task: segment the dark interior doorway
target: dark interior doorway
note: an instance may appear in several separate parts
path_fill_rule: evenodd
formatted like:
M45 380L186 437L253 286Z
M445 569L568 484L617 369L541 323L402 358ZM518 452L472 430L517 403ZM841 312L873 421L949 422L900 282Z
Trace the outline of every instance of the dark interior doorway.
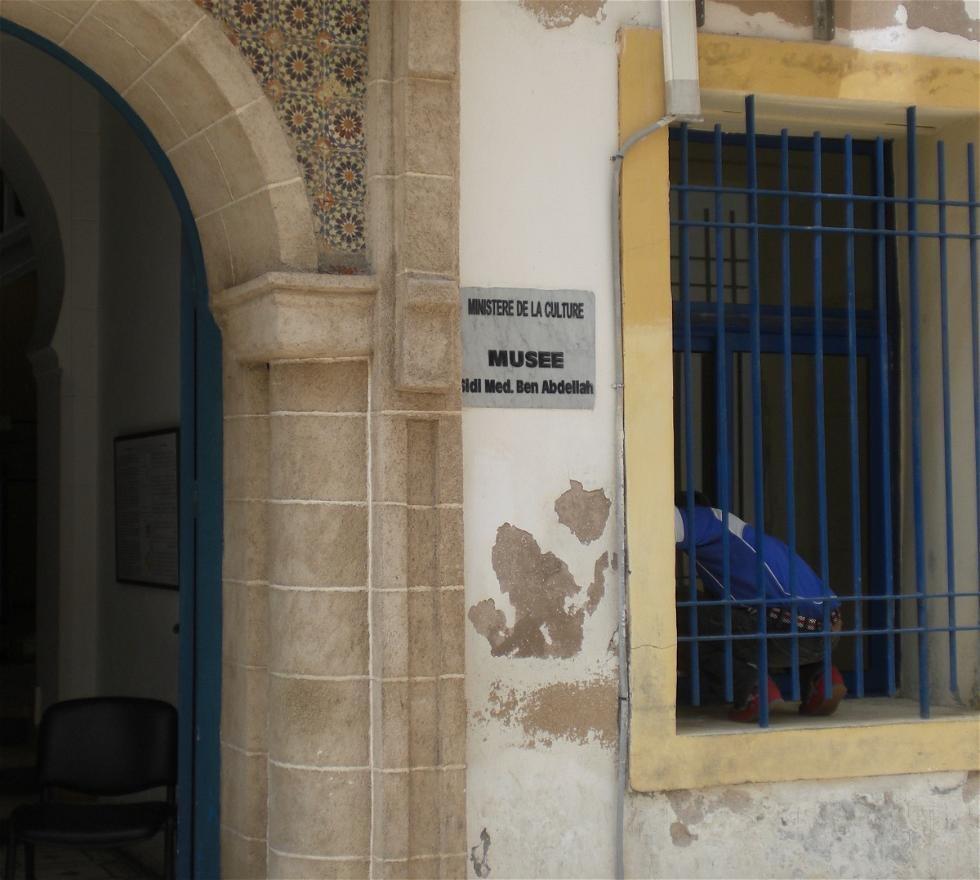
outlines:
M37 298L36 261L23 208L14 190L0 168L0 768L22 766L31 753L35 714L36 650L36 559L37 413L34 375L28 355L35 322ZM7 789L22 790L29 787L29 780L8 779Z

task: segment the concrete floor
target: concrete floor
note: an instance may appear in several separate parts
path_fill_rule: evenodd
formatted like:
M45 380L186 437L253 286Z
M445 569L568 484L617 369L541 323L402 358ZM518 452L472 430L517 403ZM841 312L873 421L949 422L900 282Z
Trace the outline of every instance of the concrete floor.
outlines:
M154 876L146 871L134 861L116 850L82 850L54 847L36 849L35 872L38 880L58 880L58 878L72 878L72 880L148 880ZM24 878L23 854L21 849L16 878Z

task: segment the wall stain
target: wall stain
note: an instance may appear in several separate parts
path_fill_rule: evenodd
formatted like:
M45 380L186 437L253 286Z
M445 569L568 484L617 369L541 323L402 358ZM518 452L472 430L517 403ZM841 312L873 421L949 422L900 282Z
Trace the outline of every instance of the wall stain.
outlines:
M554 508L560 522L568 528L582 544L588 544L597 539L603 534L609 515L611 503L602 489L585 490L581 482L570 479L570 488L555 501Z
M692 842L698 840L698 835L691 832L682 822L674 821L670 827L670 833L673 844L679 847L686 847L690 846Z
M749 793L738 787L725 787L709 790L709 793L693 790L666 791L667 799L680 825L687 831L689 826L694 826L704 821L719 810L726 810L734 814L750 812L756 803ZM689 841L677 845L689 845ZM693 839L697 839L697 835L693 835Z
M480 839L480 843L470 848L470 857L476 877L483 878L488 877L491 872L491 868L487 861L488 850L491 842L490 837L485 827L481 830ZM482 846L482 855L480 852Z
M716 806L727 809L733 813L737 813L748 811L753 806L753 799L748 793L738 788L725 788L716 799Z
M962 799L964 803L969 803L977 799L980 794L980 772L976 771L969 771L962 787Z
M692 825L700 823L705 818L705 802L704 795L696 791L679 790L666 792L667 798L677 818L686 825Z
M540 24L548 29L569 27L580 17L592 19L597 24L606 18L603 10L606 0L520 0L520 6L527 11L535 15Z
M544 554L532 534L505 522L498 529L491 557L492 565L503 593L507 594L515 613L514 627L508 627L505 615L490 597L471 606L467 615L477 632L488 640L493 656L569 658L581 650L585 617L593 614L605 593L604 577L608 562L608 553L603 553L595 563L593 580L586 590L584 602L576 607L574 601L582 592L564 561L550 552Z
M598 742L604 748L615 748L618 735L617 713L618 709L618 684L614 678L597 678L591 680L554 683L519 694L515 689L505 687L500 680L493 681L488 698L486 713L473 713L476 720L487 721L489 717L509 727L519 728L525 736L523 748L550 747L557 738L584 745L592 741Z
M957 783L949 787L931 786L931 792L936 795L945 796L960 790L968 779L965 777Z

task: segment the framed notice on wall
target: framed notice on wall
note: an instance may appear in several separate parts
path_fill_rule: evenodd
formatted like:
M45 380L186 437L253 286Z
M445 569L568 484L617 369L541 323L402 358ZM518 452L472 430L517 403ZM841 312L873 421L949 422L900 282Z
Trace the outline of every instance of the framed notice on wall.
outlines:
M179 584L179 430L175 429L120 436L114 440L115 533L116 581L126 583L177 589Z

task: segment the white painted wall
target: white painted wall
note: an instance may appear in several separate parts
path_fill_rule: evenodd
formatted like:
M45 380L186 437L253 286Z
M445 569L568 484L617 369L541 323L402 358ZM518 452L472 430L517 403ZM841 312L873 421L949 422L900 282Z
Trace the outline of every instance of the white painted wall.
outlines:
M148 153L122 117L111 107L104 104L102 118L100 341L99 496L99 569L100 601L99 686L103 693L161 698L177 704L178 637L172 630L178 619L178 592L115 582L114 540L113 441L117 435L179 426L180 414L180 220L164 180Z
M490 598L513 619L490 562L497 529L505 521L532 533L542 549L566 561L578 584L588 584L598 554L617 550L611 518L601 539L585 547L557 520L553 504L572 479L612 496L614 475L611 294L610 157L617 145L617 29L624 24L657 25L654 3L607 3L594 19L581 18L569 27L548 29L516 2L464 2L461 23L461 284L468 287L584 288L595 292L597 309L597 400L594 412L474 409L464 411L466 605ZM971 876L976 873L977 777L958 773L794 784L742 786L671 795L629 795L626 807L626 862L629 876ZM586 625L582 652L567 660L494 658L487 641L467 623L468 778L468 841L479 857L481 830L490 836L486 862L495 877L608 877L614 875L616 828L616 751L595 732L578 737L551 736L523 725L521 708L553 683L615 682L617 661L609 649L617 614L614 574L607 571L605 597ZM837 42L869 48L975 57L976 44L957 38L898 29L884 34L838 34ZM808 39L804 34L760 18L730 21L708 0L709 30Z
M582 21L567 29L544 30L530 14L508 3L463 3L461 25L461 283L465 286L587 289L595 292L597 319L596 408L592 411L469 409L463 413L466 607L491 596L513 618L489 562L497 528L506 521L533 534L541 547L566 561L578 584L589 584L597 556L616 549L612 517L601 539L585 547L558 521L552 505L573 479L612 497L614 475L610 212L611 161L617 134L615 33L619 22L642 13L646 3L619 7L600 25ZM523 696L551 683L615 679L615 657L606 650L616 627L615 578L607 572L605 597L586 624L583 651L571 660L491 658L488 643L467 624L467 701L472 721L468 733L468 840L475 845L484 826L491 838L487 859L495 877L577 876L604 877L612 875L615 826L615 750L592 743L584 745L561 740L527 749L522 726L472 718L486 709L495 681Z

